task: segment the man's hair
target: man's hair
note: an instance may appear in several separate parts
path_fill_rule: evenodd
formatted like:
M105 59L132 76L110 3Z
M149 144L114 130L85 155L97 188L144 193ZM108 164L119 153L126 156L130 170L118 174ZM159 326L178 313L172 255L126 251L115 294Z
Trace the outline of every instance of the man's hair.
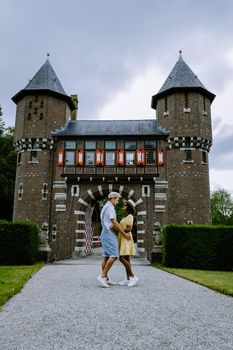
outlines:
M110 192L108 196L108 199L115 198L119 198L122 196L117 192Z

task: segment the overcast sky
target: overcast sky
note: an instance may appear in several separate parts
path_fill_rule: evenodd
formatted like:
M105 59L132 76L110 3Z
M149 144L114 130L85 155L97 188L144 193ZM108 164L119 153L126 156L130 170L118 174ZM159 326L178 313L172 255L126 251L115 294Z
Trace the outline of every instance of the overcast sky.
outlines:
M212 115L214 143L210 155L210 178L212 191L222 186L233 193L233 125L232 112L233 90L233 1L229 0L52 0L0 0L0 101L4 114L4 120L8 126L13 126L15 119L15 106L10 98L24 87L46 60L46 53L50 52L50 61L67 94L79 94L79 107L78 118L83 119L133 119L153 118L156 113L150 108L151 96L158 92L177 60L179 49L183 50L183 58L207 88L217 96L212 105Z

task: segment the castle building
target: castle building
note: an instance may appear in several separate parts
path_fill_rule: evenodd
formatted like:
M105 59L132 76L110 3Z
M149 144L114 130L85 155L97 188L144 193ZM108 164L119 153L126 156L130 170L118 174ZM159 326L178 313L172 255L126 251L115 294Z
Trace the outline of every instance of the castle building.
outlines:
M67 96L48 59L26 86L11 99L17 104L15 132L15 144L18 153L13 220L29 220L37 223L41 232L41 250L48 254L50 260L69 258L73 256L84 256L91 253L93 241L93 225L92 221L93 209L111 191L117 191L125 198L130 198L136 203L136 230L137 254L147 256L150 260L153 243L154 225L177 224L211 224L209 177L208 156L212 142L211 121L211 104L215 97L201 82L185 62L180 53L180 57L159 92L152 97L152 108L156 110L156 116L149 120L81 120L77 117L78 95Z

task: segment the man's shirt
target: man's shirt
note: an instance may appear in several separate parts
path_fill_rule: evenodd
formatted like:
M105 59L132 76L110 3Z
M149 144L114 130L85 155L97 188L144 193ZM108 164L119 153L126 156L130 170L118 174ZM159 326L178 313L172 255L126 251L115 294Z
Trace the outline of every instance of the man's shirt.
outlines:
M111 231L110 229L113 225L111 220L114 219L116 219L116 212L114 207L112 203L108 201L104 206L101 211L100 218L101 216L101 223L103 227L109 231Z

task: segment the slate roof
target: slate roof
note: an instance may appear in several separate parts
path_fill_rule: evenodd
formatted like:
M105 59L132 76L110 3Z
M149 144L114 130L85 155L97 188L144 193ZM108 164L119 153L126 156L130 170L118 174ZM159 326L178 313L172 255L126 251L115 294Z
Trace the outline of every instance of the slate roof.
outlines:
M156 95L152 96L152 108L156 108L157 100L162 97L174 91L190 90L195 91L199 91L211 99L211 103L216 96L206 89L206 88L198 78L197 76L185 62L180 53L180 56L177 62L159 91Z
M25 90L50 90L56 92L60 94L66 95L66 93L61 84L53 68L50 63L49 59L47 59L43 66L42 66L34 76L29 82L24 89Z
M75 109L71 98L67 95L52 66L48 58L43 66L42 66L26 86L26 87L17 93L12 99L16 103L24 96L27 94L38 93L49 93L57 96L67 101L72 109Z
M145 120L72 120L68 122L64 128L52 132L52 136L79 136L83 137L88 136L110 136L114 137L125 136L133 136L131 135L140 136L160 136L158 135L164 136L169 135L169 131L163 128L158 125L156 119L147 119Z

